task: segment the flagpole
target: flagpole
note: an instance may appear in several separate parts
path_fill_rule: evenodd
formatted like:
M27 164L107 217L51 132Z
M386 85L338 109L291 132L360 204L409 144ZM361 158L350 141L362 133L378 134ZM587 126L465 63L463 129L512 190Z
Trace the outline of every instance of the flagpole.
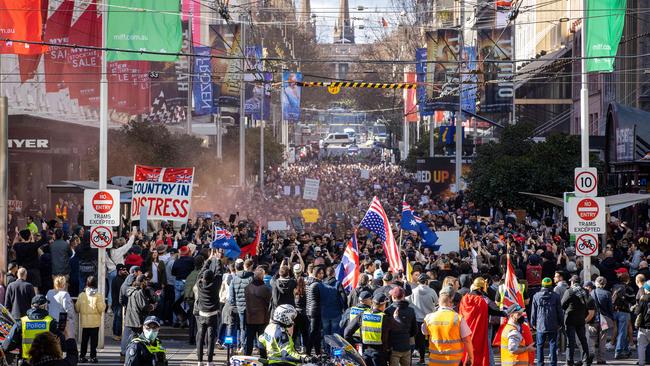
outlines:
M108 90L106 48L107 21L108 13L108 0L101 0L102 8L102 33L101 69L100 92L100 112L99 135L99 177L98 188L104 191L107 187L107 169L108 111ZM105 294L106 280L106 267L105 263L106 249L101 247L98 251L98 291L101 295ZM104 349L104 327L99 327L98 344L98 348ZM101 324L104 324L104 312L101 316Z

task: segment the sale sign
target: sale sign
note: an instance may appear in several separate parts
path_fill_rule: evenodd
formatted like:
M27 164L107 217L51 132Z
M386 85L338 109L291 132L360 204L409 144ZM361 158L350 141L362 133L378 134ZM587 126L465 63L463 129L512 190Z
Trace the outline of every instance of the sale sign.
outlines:
M189 217L191 205L191 196L194 172L194 168L175 168L151 167L136 165L134 170L133 189L133 195L131 209L131 217L135 220L139 219L141 207L146 208L147 220L161 220L186 222Z

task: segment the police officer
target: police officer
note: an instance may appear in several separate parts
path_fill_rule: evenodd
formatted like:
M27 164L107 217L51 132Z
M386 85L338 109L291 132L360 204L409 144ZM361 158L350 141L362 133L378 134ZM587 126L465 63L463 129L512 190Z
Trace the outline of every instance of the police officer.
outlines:
M127 347L124 366L167 366L167 362L165 350L162 346L161 342L158 338L158 334L161 324L160 320L154 316L148 316L143 323L142 333L133 338Z
M63 345L64 336L58 328L58 322L49 315L48 310L48 301L44 295L37 295L32 298L31 305L31 309L27 311L27 315L14 324L9 334L2 343L2 348L5 353L12 351L20 346L21 354L21 358L25 360L29 360L29 351L35 337L39 334L49 331L57 335Z
M438 310L426 316L422 325L421 330L423 334L429 336L429 357L428 366L443 366L456 365L460 364L463 358L463 354L467 353L465 364L472 365L474 356L471 338L472 332L467 323L457 312L453 310L453 299L455 295L455 291L450 285L441 289L439 295L439 306Z
M372 293L368 291L362 291L359 296L359 303L356 305L347 309L343 315L340 324L339 323L341 329L345 329L351 321L352 321L358 316L371 308L372 300ZM357 344L361 343L360 329L353 334L352 340Z
M282 365L295 365L314 360L314 358L298 353L295 349L293 339L293 335L295 320L297 313L296 309L292 305L286 304L282 304L274 310L271 321L266 327L263 334L258 337L260 345L260 356L266 354L269 365L279 366Z
M360 329L364 360L368 366L383 366L387 365L390 343L389 345L388 338L391 325L391 320L390 316L384 313L388 299L383 292L378 292L373 296L372 305L372 309L366 311L361 315L352 320L345 329L344 333L345 339L351 339L356 331Z
M533 343L527 345L521 332L521 327L525 320L524 315L524 310L519 304L513 304L505 310L508 317L508 321L503 330L501 336L501 363L505 366L527 366L530 362L530 353L535 351Z

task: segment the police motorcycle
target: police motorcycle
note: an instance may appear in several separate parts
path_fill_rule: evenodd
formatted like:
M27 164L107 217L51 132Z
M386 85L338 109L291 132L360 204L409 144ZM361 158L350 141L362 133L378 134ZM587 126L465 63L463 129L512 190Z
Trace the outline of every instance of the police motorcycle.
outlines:
M352 345L339 335L325 335L325 342L330 351L329 354L324 354L320 356L316 362L301 364L304 366L366 366L362 357ZM241 356L237 355L230 358L229 366L269 366L268 360L254 356Z

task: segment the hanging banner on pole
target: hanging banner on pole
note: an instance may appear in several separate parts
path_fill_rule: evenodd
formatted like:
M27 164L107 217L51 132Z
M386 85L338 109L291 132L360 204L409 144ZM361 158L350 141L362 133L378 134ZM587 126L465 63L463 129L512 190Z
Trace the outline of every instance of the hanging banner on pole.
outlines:
M514 93L514 84L513 80L514 70L514 66L512 62L502 62L512 60L513 47L512 46L511 27L499 29L478 29L478 56L481 74L483 75L484 92L482 93L481 112L502 113L509 113L512 109L512 100Z
M476 107L478 79L476 73L475 73L478 67L476 56L476 48L471 46L466 46L463 53L464 65L466 69L462 75L463 85L462 83L461 100L461 105L464 112L476 113Z
M612 72L614 68L614 63L619 43L621 39L624 26L626 10L626 0L587 0L586 39L586 72Z
M155 61L172 62L178 59L177 53L181 52L182 42L182 32L180 10L180 4L178 0L157 0L153 1L131 0L108 0L108 18L106 40L107 48L138 51L158 52L162 54L152 54L136 52L107 51L107 61L132 60ZM125 11L125 9L139 9L143 11Z
M418 110L421 116L429 116L433 115L433 111L427 101L427 95L429 95L426 84L428 67L427 60L427 48L416 48L416 62L417 86L416 90L417 96Z
M298 72L291 72L285 71L283 73L281 98L282 106L282 116L283 120L291 121L295 122L299 120L301 112L300 106L301 100L301 87L297 86L297 82L302 82L302 73Z
M194 102L194 110L197 115L202 115L214 113L214 97L212 79L210 54L211 50L209 47L194 47L194 52L196 55L194 62L193 90Z
M427 49L429 53L428 58L429 61L435 61L433 68L433 91L431 108L435 110L449 110L454 111L458 109L458 87L460 80L458 70L459 61L458 57L460 49L459 42L459 29L440 29L434 32L427 32Z
M140 215L140 207L148 207L147 220L161 220L186 222L190 215L194 168L172 168L152 167L136 165L134 171L131 212L132 219L137 220Z
M269 120L271 106L270 101L271 91L272 73L267 72L263 72L256 75L263 77L264 81L251 82L246 84L245 93L245 114L250 115L253 120Z
M46 51L48 47L28 43L13 41L18 40L30 42L42 42L42 36L43 22L41 0L0 0L0 37L9 39L6 41L0 41L0 54L8 54L31 55L40 54Z
M418 112L416 94L416 89L403 89L404 107L404 120L407 122L418 122ZM416 83L416 73L412 72L406 72L404 76L405 76L405 83Z

